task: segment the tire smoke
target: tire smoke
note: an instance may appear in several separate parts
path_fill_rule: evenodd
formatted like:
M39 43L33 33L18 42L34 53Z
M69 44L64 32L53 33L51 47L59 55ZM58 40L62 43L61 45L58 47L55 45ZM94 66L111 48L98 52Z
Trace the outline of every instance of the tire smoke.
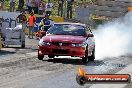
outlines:
M132 12L128 12L130 13L127 13L124 17L120 18L117 19L98 26L96 31L94 33L95 37L96 49L96 55L95 53L96 59L100 59L108 57L117 57L131 53L132 53Z

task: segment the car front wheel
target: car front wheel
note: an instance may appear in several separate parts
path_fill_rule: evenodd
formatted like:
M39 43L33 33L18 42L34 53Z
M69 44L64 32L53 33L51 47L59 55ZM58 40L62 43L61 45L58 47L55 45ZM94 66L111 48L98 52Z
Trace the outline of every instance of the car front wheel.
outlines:
M38 59L41 60L43 60L44 56L38 55Z
M85 53L85 57L82 57L82 61L83 63L87 63L88 61L88 50L86 50Z
M39 60L43 60L44 56L45 55L40 55L39 53L39 49L38 52L38 58Z
M88 57L89 61L94 61L95 57L95 47L92 52L92 55Z

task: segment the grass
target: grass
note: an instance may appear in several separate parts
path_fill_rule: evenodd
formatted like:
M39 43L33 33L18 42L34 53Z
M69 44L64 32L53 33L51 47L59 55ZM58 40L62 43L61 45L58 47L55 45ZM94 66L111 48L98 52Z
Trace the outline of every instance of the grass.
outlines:
M73 2L74 7L73 5L73 10L75 10L76 7L81 6L87 4L91 4L95 2L97 0L75 0L74 4ZM58 0L52 0L50 1L54 4L52 12L53 15L57 15L58 7ZM9 11L10 5L10 0L6 0L5 5L5 10ZM17 11L18 7L18 1L20 0L16 0L15 6L16 4L15 8ZM25 0L25 4L24 8L26 8L26 0ZM74 11L73 17L75 16L75 12ZM49 0L44 0L47 2ZM65 9L65 11L66 11L66 10Z
M94 3L96 0L77 0L73 3L77 6L84 4ZM7 10L8 8L9 10L10 4L10 0L6 0L5 5ZM58 0L51 0L52 3L54 3L55 7L58 6ZM16 10L18 7L18 1L20 0L16 0ZM47 2L49 0L44 0ZM25 4L26 2L26 0L25 0ZM25 5L25 7L26 7L26 6Z

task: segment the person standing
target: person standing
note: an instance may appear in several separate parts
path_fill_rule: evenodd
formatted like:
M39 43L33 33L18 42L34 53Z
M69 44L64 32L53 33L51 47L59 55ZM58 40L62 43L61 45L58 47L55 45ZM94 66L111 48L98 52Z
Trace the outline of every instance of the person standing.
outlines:
M58 0L58 5L59 3L58 10L58 16L61 16L61 18L63 14L63 10L64 0Z
M50 18L49 20L49 15L46 14L42 20L41 21L39 25L39 30L41 30L41 28L44 29L45 32L47 32L47 31L54 23Z
M10 0L10 12L14 12L15 8L15 0Z
M5 0L2 0L1 3L1 10L4 10L5 8Z
M26 24L27 18L26 20L26 15L25 11L21 11L23 12L17 17L17 22L21 24L22 24L21 36L22 48L25 48L25 34Z
M69 19L70 18L71 20L73 12L72 11L72 5L74 1L75 0L67 0L67 18Z
M35 36L38 38L43 38L41 37L45 36L46 33L51 26L53 26L54 22L50 19L49 20L49 15L46 14L39 24L39 28L38 32L36 32Z
M32 0L32 5L34 12L34 14L38 14L38 12L39 8L38 10L39 6L40 0Z
M31 35L33 39L33 34L34 26L36 22L36 17L35 17L33 12L31 12L29 18L28 17L28 22L29 30L28 37L29 39ZM31 33L32 31L32 35Z
M24 5L24 0L19 0L18 9L18 10L22 12Z
M42 15L45 13L46 3L44 0L41 0L39 4L39 14Z
M48 3L46 3L46 15L47 13L50 17L52 9L53 5L50 0L48 0Z
M26 2L29 14L30 13L32 12L32 0L27 0Z

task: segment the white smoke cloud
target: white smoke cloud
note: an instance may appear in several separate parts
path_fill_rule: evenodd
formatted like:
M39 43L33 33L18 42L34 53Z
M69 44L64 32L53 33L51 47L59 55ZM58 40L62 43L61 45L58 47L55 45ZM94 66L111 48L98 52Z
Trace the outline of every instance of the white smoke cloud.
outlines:
M132 53L132 12L128 13L123 17L110 22L104 23L106 24L100 25L98 26L97 31L94 32L96 44L96 59L99 59L107 57L117 57L119 56L129 54L127 53Z

